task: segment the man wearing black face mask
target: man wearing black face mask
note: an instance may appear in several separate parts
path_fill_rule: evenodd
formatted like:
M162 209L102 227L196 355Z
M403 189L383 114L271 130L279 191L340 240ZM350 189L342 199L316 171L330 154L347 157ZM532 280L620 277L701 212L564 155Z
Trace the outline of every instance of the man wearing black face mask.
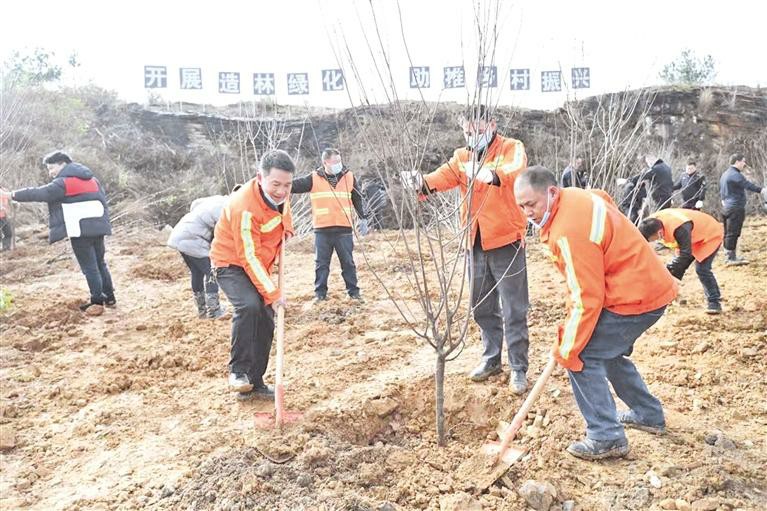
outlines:
M433 172L426 175L403 173L403 180L415 179L415 188L425 194L444 191L459 187L461 194L461 222L466 231L466 247L471 253L471 303L474 318L480 328L483 347L482 362L468 375L472 381L483 381L501 372L502 346L505 337L510 370L509 388L513 394L522 394L527 390L528 346L527 312L529 307L525 252L523 241L526 230L526 221L517 205L513 191L514 180L528 165L523 143L516 139L504 137L496 133L496 123L488 109L483 105L469 107L465 114L463 128L467 146L456 150L452 158Z
M292 194L310 193L312 208L312 218L315 236L315 301L327 300L327 283L331 259L334 249L341 265L342 274L349 297L355 300L361 300L353 254L353 229L352 206L359 217L357 228L361 237L367 235L369 230L367 216L358 183L350 170L343 165L340 153L337 149L327 148L322 153L322 166L308 175L293 181Z

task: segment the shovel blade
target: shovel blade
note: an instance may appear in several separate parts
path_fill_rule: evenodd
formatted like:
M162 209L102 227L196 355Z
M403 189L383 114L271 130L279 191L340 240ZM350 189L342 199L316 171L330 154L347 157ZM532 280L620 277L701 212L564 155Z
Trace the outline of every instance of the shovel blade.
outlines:
M490 442L485 444L479 449L475 451L474 455L464 461L456 470L456 475L458 479L467 481L478 490L483 491L490 487L500 478L505 475L511 465L522 458L527 452L514 446L510 446L500 462L496 462L500 447L500 442Z
M500 420L496 428L496 432L499 438L504 438L505 433L509 426L511 426L509 422L504 421Z
M503 457L500 461L508 466L512 465L522 458L526 454L526 450L511 445L507 449ZM490 442L482 445L482 452L486 455L494 458L498 456L500 449L500 442Z
M278 423L276 414L272 412L259 412L255 413L254 420L255 427L258 429L271 429L280 428L287 424L291 424L299 421L303 418L303 414L299 412L289 411L284 410L281 415L281 423Z

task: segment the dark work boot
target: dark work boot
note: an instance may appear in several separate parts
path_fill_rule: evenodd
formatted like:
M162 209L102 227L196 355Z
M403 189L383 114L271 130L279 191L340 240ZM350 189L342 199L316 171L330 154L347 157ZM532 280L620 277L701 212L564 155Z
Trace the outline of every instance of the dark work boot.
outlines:
M736 250L727 250L726 253L725 266L735 266L746 265L750 262L747 259L738 258L736 254Z
M92 306L102 306L104 305L103 300L101 301L93 301L92 299L88 301L79 305L79 309L83 312L85 312Z
M588 460L599 460L609 458L621 458L626 456L630 450L627 439L623 438L615 440L600 441L587 438L580 441L571 443L567 448L567 452L578 458Z
M267 385L262 385L260 386L254 386L249 392L240 392L236 395L236 399L240 401L259 400L264 400L273 401L275 396L274 387Z
M205 318L207 314L206 301L205 292L195 292L194 297L197 308L197 314L198 318Z
M477 382L481 382L487 380L491 376L499 374L502 372L500 364L494 365L484 361L469 374L469 378L473 381Z
M718 302L710 302L707 307L705 313L711 315L717 315L722 313L722 308L720 303Z
M626 410L624 411L619 411L617 415L619 421L626 427L636 429L657 435L664 435L666 431L665 424L650 424L642 420L631 410Z
M525 371L512 370L510 376L509 383L509 387L512 393L516 395L521 395L525 393L528 387L526 375Z
M207 293L205 297L207 312L207 317L210 319L220 319L225 316L227 311L226 306L220 304L219 299L218 293Z

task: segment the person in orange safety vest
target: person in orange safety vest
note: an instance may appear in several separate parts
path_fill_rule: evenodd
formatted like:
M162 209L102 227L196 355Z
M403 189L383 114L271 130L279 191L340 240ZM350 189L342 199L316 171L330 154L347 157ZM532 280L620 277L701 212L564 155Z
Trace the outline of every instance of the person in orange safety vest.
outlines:
M472 381L483 381L493 375L501 373L501 356L504 337L506 341L510 368L509 389L516 394L522 394L527 390L528 349L529 345L527 319L529 305L525 250L523 242L526 229L526 222L514 199L513 188L514 180L526 168L527 158L522 141L498 135L496 122L485 105L472 105L465 113L463 127L467 146L456 149L451 159L431 173L422 176L419 172L402 172L404 183L425 195L459 188L461 193L461 222L466 231L466 247L471 256L471 303L474 318L480 328L483 347L482 362L468 375Z
M668 304L677 296L678 285L638 230L619 210L607 193L601 190L559 189L553 172L539 166L529 169L516 180L515 198L529 220L539 231L544 250L565 278L569 290L568 313L553 350L553 356L567 370L576 402L586 422L586 438L568 445L567 451L577 457L590 460L625 456L629 451L624 425L659 434L665 433L665 420L661 403L649 391L629 356L638 337L659 320ZM618 414L608 383L629 409Z
M676 255L666 267L675 278L681 280L691 263L696 261L696 272L703 287L708 304L706 314L720 314L722 310L721 305L721 296L717 281L712 271L712 265L724 237L724 226L714 218L706 213L690 209L680 209L672 208L659 211L640 222L639 230L648 241L660 240L663 245L676 250Z
M274 399L274 389L262 381L268 362L275 327L273 305L282 298L281 291L269 275L280 251L282 242L293 233L289 197L295 166L289 155L279 149L263 154L258 175L232 194L216 225L210 251L210 257L217 281L233 307L229 384L239 400Z
M310 193L315 242L315 301L323 301L327 299L327 284L332 255L335 250L339 261L348 296L355 300L361 300L361 294L358 285L356 267L353 257L354 242L353 227L354 211L358 219L357 226L360 236L366 236L369 230L367 215L364 205L363 197L354 174L343 164L340 152L333 148L326 148L321 154L322 166L308 175L294 180L292 194Z

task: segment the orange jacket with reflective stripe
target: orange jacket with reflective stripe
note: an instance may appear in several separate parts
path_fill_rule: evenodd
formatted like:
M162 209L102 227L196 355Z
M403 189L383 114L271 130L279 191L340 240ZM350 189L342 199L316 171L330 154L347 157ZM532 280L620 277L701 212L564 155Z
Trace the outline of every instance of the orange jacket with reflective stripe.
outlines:
M352 227L352 194L354 179L352 173L348 171L339 179L334 189L327 180L321 177L315 170L312 174L312 186L310 194L312 209L312 222L314 228L321 228L337 226Z
M678 284L636 227L619 210L608 194L601 190L584 190L573 187L559 190L559 196L553 204L550 219L540 232L546 250L558 269L565 277L569 291L568 314L564 325L559 327L559 336L554 353L560 364L574 371L580 371L584 365L578 356L589 341L603 309L622 315L634 315L649 312L668 304L678 295Z
M261 194L260 186L256 179L252 179L233 193L216 226L210 252L211 264L217 268L233 265L244 269L266 304L270 304L279 298L281 292L270 276L271 269L278 256L284 233L293 233L289 196L284 203L284 210L282 214L268 206Z
M694 210L677 208L671 208L658 211L651 216L661 221L663 225L663 238L662 243L669 248L677 249L678 245L674 237L674 233L678 227L687 222L692 222L691 240L692 244L692 254L698 262L702 262L717 250L723 241L724 233L723 225L714 218L706 213Z
M460 186L461 192L461 218L463 227L470 221L471 233L467 240L467 247L472 248L478 228L480 232L482 249L489 250L507 245L523 238L526 228L526 220L516 202L513 190L515 178L527 167L527 159L523 143L517 140L496 135L492 143L486 150L482 166L494 171L500 181L500 186L490 185L474 180L471 195L467 197L470 181L466 173L473 174L468 167L473 165L471 152L465 148L457 149L451 159L433 172L424 176L425 184L433 191L444 191Z

